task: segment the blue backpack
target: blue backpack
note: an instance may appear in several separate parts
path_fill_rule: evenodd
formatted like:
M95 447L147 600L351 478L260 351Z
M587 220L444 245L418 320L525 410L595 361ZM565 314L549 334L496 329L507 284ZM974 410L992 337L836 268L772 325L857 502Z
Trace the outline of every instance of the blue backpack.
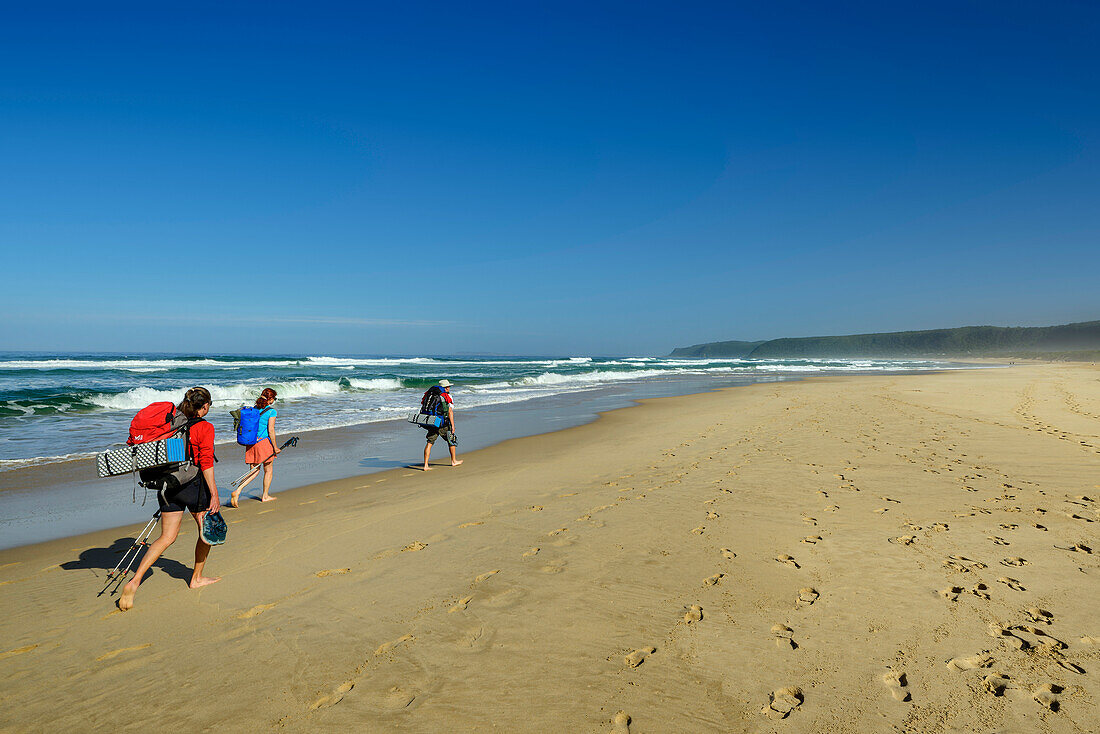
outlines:
M257 437L261 416L272 408L266 406L263 410L253 407L242 407L239 411L239 418L237 422L237 443L243 446L251 446L256 444L258 439Z

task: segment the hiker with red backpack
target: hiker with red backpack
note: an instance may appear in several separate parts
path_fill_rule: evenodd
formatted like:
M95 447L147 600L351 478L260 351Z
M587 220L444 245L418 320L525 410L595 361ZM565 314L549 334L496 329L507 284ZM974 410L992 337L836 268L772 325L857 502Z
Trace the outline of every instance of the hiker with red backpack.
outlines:
M430 471L429 457L432 446L440 435L447 441L451 460L451 466L456 467L464 462L456 458L456 448L458 440L455 431L453 400L448 389L453 385L448 380L444 379L423 394L421 406L421 415L437 416L442 419L441 424L437 427L433 425L422 425L427 430L426 441L423 458L423 471Z
M189 390L176 408L184 420L182 429L186 434L186 449L188 461L196 466L198 471L193 478L187 478L183 483L165 482L157 493L160 510L161 533L159 538L148 546L134 576L124 587L118 603L120 609L125 611L133 607L135 594L145 575L162 554L176 539L182 522L184 510L190 511L198 526L199 534L195 549L195 564L189 588L199 588L219 581L221 577L205 577L202 572L211 546L203 538L204 515L220 512L220 503L214 475L214 426L204 419L211 407L211 394L206 388L196 387ZM165 435L180 431L169 404ZM144 443L157 438L141 432L135 436L132 428L130 443ZM159 404L155 404L146 410L155 410Z

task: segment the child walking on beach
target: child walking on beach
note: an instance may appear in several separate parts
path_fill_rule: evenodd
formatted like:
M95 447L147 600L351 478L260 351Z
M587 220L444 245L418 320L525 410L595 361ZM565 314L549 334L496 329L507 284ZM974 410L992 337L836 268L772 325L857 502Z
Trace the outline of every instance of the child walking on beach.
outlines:
M278 414L273 405L277 398L277 392L269 387L264 389L255 404L255 408L261 410L256 443L246 448L245 462L253 467L254 471L231 494L229 505L237 509L240 493L259 473L258 469L262 464L264 476L260 501L265 502L277 499L268 493L273 479L273 460L281 452L276 444L275 421Z
M192 514L198 526L199 534L195 549L195 565L189 588L199 588L219 581L221 577L205 577L202 572L211 546L204 541L202 535L203 516L208 512L212 513L220 511L220 502L214 475L214 426L204 419L211 406L211 395L206 388L196 387L187 391L183 400L178 406L178 410L189 419L196 420L187 431L188 440L187 451L189 458L199 467L199 472L194 479L174 489L163 489L157 493L160 510L161 533L157 540L148 546L134 576L124 587L118 603L119 608L124 611L133 607L135 595L146 573L177 537L185 509Z

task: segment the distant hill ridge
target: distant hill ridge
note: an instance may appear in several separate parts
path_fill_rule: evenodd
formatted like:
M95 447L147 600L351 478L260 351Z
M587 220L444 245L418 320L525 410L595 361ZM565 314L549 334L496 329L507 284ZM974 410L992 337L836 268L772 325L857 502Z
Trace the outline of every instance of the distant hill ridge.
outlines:
M947 356L1070 356L1061 353L1100 349L1100 320L1047 327L1010 327L976 326L932 330L776 339L761 341L728 341L707 343L674 349L669 356L692 358L716 357L766 359L797 358L833 358Z

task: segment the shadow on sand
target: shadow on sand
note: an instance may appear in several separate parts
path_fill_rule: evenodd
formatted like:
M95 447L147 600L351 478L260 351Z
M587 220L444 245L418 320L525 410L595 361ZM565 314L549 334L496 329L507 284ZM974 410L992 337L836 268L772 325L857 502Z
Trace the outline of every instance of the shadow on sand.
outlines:
M93 575L105 582L104 592L113 585L119 576L109 579L107 575L119 562L134 543L134 536L116 539L108 548L90 548L81 552L78 559L60 564L61 568L67 570L81 570L88 569L93 571ZM153 568L159 569L172 578L189 583L192 576L192 569L177 561L163 556L153 564ZM143 547L130 569L136 569L145 550ZM112 596L116 590L111 590Z

